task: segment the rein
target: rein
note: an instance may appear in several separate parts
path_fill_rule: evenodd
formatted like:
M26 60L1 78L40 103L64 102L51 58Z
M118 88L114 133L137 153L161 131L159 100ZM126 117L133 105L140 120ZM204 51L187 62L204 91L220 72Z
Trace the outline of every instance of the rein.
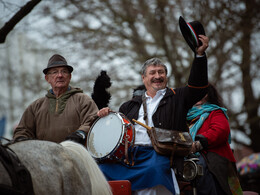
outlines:
M29 171L28 170L21 162L18 157L12 149L8 147L8 146L13 143L10 142L6 144L2 144L1 140L0 143L0 161L3 165L3 166L7 171L10 177L12 182L12 186L8 186L3 184L0 184L0 191L4 194L28 195L32 195L34 194L31 176Z

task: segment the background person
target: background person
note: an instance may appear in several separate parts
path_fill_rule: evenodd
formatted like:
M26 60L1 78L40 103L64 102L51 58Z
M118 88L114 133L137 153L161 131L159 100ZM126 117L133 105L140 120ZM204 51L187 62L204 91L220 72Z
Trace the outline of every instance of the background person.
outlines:
M238 178L235 162L236 162L232 151L230 147L231 138L230 133L230 129L228 121L227 111L224 107L221 99L215 87L211 84L209 84L207 96L206 95L189 110L187 117L190 127L190 132L193 139L195 141L192 146L192 153L196 153L200 158L199 164L203 165L204 169L204 175L198 179L197 188L198 194L202 195L237 194L242 194L242 192Z
M86 138L86 134L93 122L97 117L98 108L93 100L80 89L71 87L70 84L73 68L72 66L68 65L66 60L63 56L56 54L49 59L47 66L43 71L45 75L45 80L50 84L51 88L47 93L46 96L38 99L29 105L23 114L19 123L14 132L13 138L16 140L27 138L51 141L59 143L67 139L73 140L82 144L85 144Z

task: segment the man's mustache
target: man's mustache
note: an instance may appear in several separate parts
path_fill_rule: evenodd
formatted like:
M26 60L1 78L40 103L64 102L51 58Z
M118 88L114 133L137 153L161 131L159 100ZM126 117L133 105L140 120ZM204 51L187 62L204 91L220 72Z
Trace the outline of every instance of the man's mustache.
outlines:
M159 82L157 81L162 82L165 80L162 78L155 78L157 79L152 79L152 82Z

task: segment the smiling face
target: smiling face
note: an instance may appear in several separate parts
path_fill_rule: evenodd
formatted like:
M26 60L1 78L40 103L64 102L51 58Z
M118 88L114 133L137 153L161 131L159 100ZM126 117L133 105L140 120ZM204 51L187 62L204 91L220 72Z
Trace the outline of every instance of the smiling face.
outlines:
M71 78L71 74L68 69L69 68L63 67L54 67L56 68L51 68L45 76L46 81L49 83L54 91L54 92L58 90L58 91L62 92L61 91L65 92L68 88Z
M165 88L167 84L167 74L164 66L160 65L149 65L146 69L146 70L142 76L143 82L147 90L147 94L152 97L154 97L157 91Z

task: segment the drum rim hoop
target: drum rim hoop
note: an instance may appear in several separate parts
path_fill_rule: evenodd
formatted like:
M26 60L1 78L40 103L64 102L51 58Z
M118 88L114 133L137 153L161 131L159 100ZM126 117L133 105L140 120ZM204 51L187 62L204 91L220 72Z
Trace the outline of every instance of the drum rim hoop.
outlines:
M124 115L122 113L118 112L110 112L106 117L110 115L115 115L120 119L122 127L122 129L120 137L116 145L110 153L109 151L109 154L104 155L106 156L98 157L94 156L90 149L89 145L88 142L89 144L90 135L93 129L93 128L95 125L99 120L105 118L103 117L99 117L92 125L88 133L87 138L87 142L86 147L92 157L97 160L103 160L108 158L112 155L110 154L114 154L116 150L117 150L121 143L123 139L123 136L125 132L125 127L123 117ZM135 138L135 132L134 135L134 137L133 141ZM130 120L129 122L131 123Z

